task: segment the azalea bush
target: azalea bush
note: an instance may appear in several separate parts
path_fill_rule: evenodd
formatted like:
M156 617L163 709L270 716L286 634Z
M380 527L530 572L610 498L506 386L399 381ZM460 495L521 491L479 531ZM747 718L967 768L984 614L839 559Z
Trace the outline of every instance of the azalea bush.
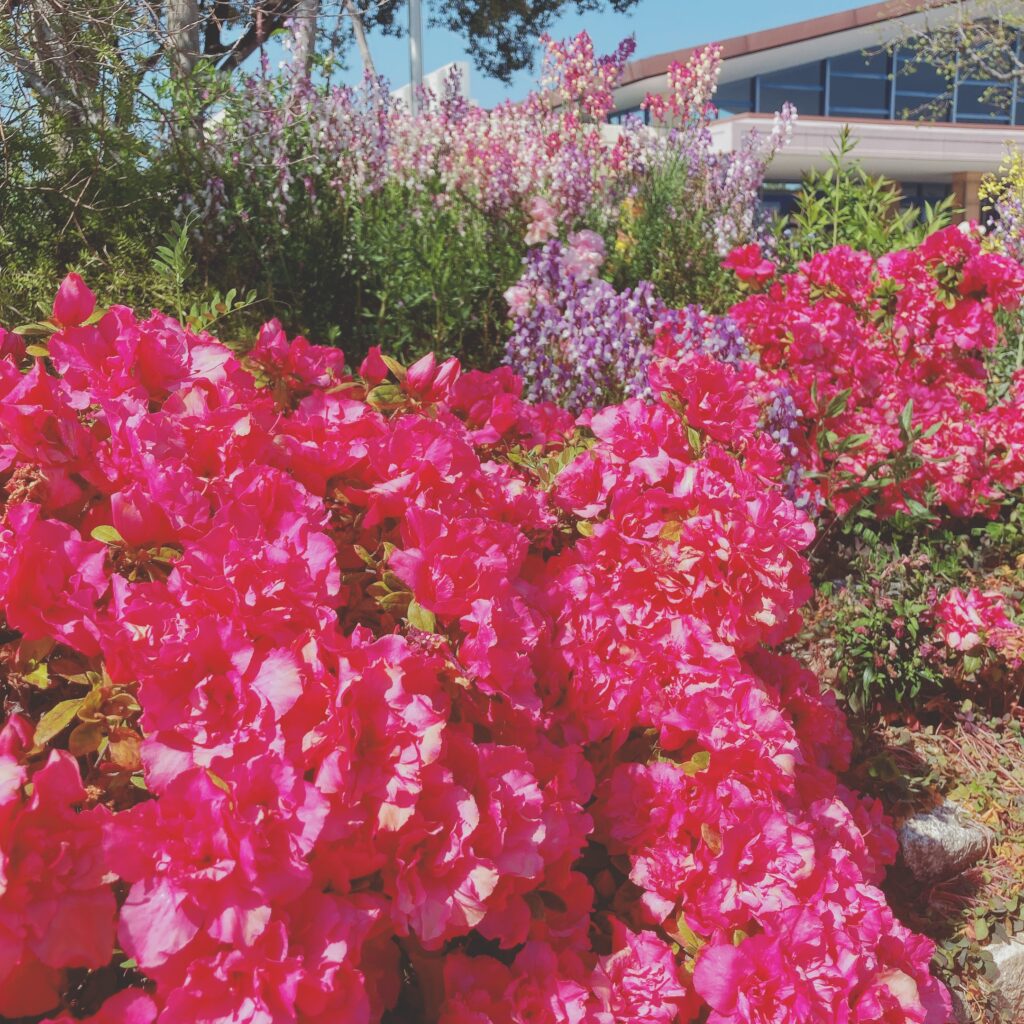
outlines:
M550 404L527 402L511 369L482 373L428 356L406 367L373 348L354 374L339 353L266 324L247 358L157 312L142 318L123 305L100 311L82 281L69 277L36 336L1 335L0 683L5 724L0 735L0 1016L171 1024L227 1021L643 1022L946 1022L949 999L927 970L932 945L895 921L877 884L896 851L893 831L879 806L839 784L851 745L841 713L807 670L772 649L796 631L811 584L803 551L814 536L809 517L784 495L785 451L757 426L762 410L713 343L652 361L650 402L634 398L574 418Z
M808 501L842 518L868 506L882 516L900 513L922 516L940 506L955 516L996 516L1005 499L1024 483L1020 465L1022 381L1018 375L997 401L990 394L985 354L1005 344L999 313L1019 307L1024 291L1024 269L1014 259L985 249L977 232L968 226L937 231L916 247L876 258L841 246L813 257L792 274L774 280L774 267L752 250L733 254L733 266L754 292L730 310L756 356L758 368L786 385L800 411L801 429L796 436Z

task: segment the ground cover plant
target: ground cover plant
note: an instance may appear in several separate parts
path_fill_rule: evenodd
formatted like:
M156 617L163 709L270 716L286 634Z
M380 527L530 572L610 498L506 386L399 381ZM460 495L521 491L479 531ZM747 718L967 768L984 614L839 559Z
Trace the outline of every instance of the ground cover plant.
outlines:
M946 1021L948 1000L927 969L932 945L895 921L877 885L896 848L882 809L839 783L851 746L841 712L806 669L769 649L794 633L811 586L803 550L814 535L808 517L781 490L783 456L726 363L659 357L650 370L654 402L632 399L579 417L524 400L511 370L485 374L427 357L406 368L375 350L350 374L338 351L309 345L268 323L244 363L208 335L118 306L100 312L82 281L69 277L32 349L8 333L0 366L4 433L0 597L3 614L3 966L0 1013L8 1017L150 1021L527 1021Z

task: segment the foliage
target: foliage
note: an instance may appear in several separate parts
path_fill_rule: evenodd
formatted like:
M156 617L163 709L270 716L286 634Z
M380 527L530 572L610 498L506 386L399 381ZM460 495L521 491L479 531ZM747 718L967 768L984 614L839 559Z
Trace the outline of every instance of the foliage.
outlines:
M736 297L731 278L721 267L721 254L716 246L708 245L708 221L713 219L717 211L713 197L703 195L696 185L689 163L682 156L668 159L645 175L635 190L624 202L616 225L615 240L609 256L609 274L618 288L625 289L640 281L650 281L658 295L669 305L677 307L698 303L721 309Z
M828 159L828 167L823 171L809 170L795 196L795 210L775 225L775 255L781 267L794 271L801 261L810 259L814 254L842 245L867 252L876 257L894 250L916 246L928 235L951 224L954 211L953 198L949 197L934 205L925 204L923 209L902 206L898 183L868 174L857 160L851 158L857 141L851 139L849 127L844 126Z
M818 546L815 599L801 647L815 650L814 662L864 724L871 722L878 711L918 713L936 698L971 699L980 707L999 714L1017 705L1024 690L1024 632L1018 624L1024 591L1019 576L1024 543L1021 527L1022 504L1009 500L993 522L948 519L925 530L912 517L900 517L872 529L833 535L828 549Z
M950 5L940 0L922 0L921 9L929 13L923 24L917 19L908 19L903 36L893 42L908 56L907 64L911 70L918 66L934 68L945 81L946 87L942 93L909 114L945 120L954 98L956 81L989 83L978 98L996 114L1008 111L1011 106L1016 84L1024 77L1024 68L1019 49L1019 34L1024 25L1024 14L1018 0L992 0L980 5L960 3Z
M407 367L373 349L353 377L340 355L266 325L244 365L218 342L157 313L142 321L122 305L100 313L83 281L70 277L57 293L41 358L5 334L0 369L4 509L0 537L4 726L0 739L4 874L0 911L8 953L0 966L0 1014L171 1023L240 1018L286 1021L594 1022L762 1021L798 1004L792 1019L945 1022L949 1003L927 968L932 945L895 921L877 885L896 844L881 810L837 782L851 746L840 712L807 671L769 649L797 630L807 595L810 521L778 488L782 452L758 426L742 373L703 350L657 360L650 373L654 402L626 401L581 418L521 400L515 374L470 372L428 356Z

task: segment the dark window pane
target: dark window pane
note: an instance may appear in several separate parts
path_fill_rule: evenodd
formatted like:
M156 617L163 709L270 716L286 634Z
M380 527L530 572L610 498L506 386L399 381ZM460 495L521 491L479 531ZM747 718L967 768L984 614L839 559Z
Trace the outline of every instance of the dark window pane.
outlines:
M814 62L762 75L762 83L772 86L784 85L810 87L823 85L823 62Z
M645 124L650 124L650 114L648 110L643 109L639 106L635 106L627 109L612 112L608 116L608 122L612 124L621 125L625 124L628 120L639 121Z
M1011 90L1004 87L995 87L985 84L960 83L957 92L956 120L960 120L1001 122L1005 123L1009 120L1011 94Z
M889 84L885 78L853 78L833 73L830 78L830 113L852 113L861 112L870 115L887 117L889 112Z
M799 182L765 182L761 191L761 208L769 217L790 216L796 209L796 198L801 186Z
M895 115L897 119L935 121L950 121L951 101L950 97L939 97L928 94L916 94L897 90L895 105Z
M830 64L832 73L886 76L889 71L889 53L883 52L866 54L860 51L850 53L831 58Z
M943 75L933 66L917 58L914 51L902 49L897 53L896 68L896 85L898 91L939 95L949 90L952 86Z
M800 114L809 115L821 115L823 111L823 89L805 89L761 84L759 111L764 112L773 112L781 109L784 103L789 102L795 106Z
M728 116L753 110L753 81L749 77L735 82L726 83L719 86L713 98L714 103L718 109L721 116Z
M951 191L950 186L940 183L922 183L904 182L899 186L901 194L900 204L903 209L915 209L919 212L919 216L923 218L925 204L933 206L948 196Z

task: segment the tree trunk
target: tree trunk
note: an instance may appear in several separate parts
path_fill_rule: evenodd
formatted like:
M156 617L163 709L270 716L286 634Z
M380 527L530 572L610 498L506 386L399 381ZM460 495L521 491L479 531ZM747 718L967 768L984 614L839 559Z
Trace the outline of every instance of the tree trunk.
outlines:
M345 9L352 21L353 33L360 51L364 72L373 78L378 77L369 47L364 24L361 14L354 0L344 0Z
M295 61L308 74L310 70L312 58L315 51L319 8L319 0L298 0L292 14Z
M201 21L198 0L167 0L166 11L166 49L172 74L178 80L186 79L193 73L200 56L200 25Z

